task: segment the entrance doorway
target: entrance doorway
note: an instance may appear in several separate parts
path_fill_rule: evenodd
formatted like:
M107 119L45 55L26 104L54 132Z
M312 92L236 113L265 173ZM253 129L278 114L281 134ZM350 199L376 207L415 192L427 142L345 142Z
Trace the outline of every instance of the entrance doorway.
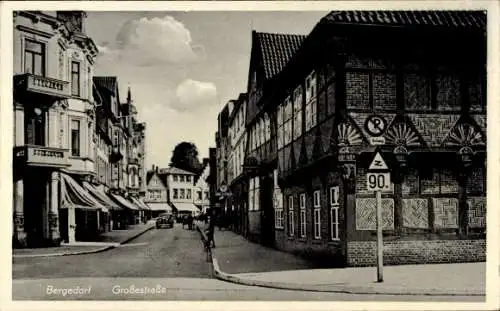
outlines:
M40 247L45 245L47 235L46 233L48 217L47 211L48 205L48 198L50 197L48 185L48 173L45 169L34 168L29 170L23 177L24 187L24 208L25 228L27 235L27 241L28 247Z

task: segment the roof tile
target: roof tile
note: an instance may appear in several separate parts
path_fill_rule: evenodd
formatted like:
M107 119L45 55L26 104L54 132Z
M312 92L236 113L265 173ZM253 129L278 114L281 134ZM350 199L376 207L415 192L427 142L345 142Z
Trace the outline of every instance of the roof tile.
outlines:
M266 79L269 79L273 77L281 71L301 45L306 36L293 34L282 34L258 32L256 33L263 57L263 62Z
M459 28L484 28L486 25L486 15L484 11L450 10L445 11L332 11L321 20L320 23L345 23L370 24L400 26L406 25L437 26Z

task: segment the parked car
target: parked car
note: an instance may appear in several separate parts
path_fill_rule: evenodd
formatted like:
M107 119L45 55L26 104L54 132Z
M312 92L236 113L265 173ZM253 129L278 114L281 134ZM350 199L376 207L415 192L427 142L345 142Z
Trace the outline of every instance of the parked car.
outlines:
M169 228L173 228L174 224L174 216L171 214L161 214L156 220L156 228L159 229L163 227Z

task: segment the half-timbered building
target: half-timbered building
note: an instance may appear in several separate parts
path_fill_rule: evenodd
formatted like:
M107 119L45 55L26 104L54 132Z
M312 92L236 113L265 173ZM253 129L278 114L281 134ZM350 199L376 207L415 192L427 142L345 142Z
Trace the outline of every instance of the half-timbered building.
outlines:
M338 11L326 15L305 39L299 36L262 34L254 33L249 78L247 120L248 141L245 167L249 178L249 230L259 236L259 240L283 250L322 260L328 265L351 266L373 265L376 259L376 202L374 194L367 189L367 169L374 156L375 147L379 149L391 172L390 190L382 194L384 246L384 259L387 264L476 261L485 259L486 187L486 13L471 11L391 11Z

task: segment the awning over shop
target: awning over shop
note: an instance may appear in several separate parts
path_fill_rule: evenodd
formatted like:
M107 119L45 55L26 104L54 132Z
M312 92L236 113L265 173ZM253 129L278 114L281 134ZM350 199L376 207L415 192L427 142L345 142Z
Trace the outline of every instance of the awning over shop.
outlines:
M89 183L84 181L83 183L83 187L91 193L95 198L99 200L101 204L112 210L120 210L122 209L119 205L115 203L102 191L95 187Z
M178 212L199 212L200 210L192 203L173 203Z
M134 204L128 200L119 195L113 194L111 194L112 197L124 207L131 210L138 210L139 208Z
M167 204L169 203L147 203L151 211L160 211L171 212L172 210L172 208Z
M87 210L100 210L107 211L106 207L105 207L95 199L93 198L91 194L79 185L73 178L66 174L61 173L61 177L62 189L61 193L62 199L62 204L60 208L65 209L72 207Z
M149 207L143 203L143 202L136 198L131 197L133 198L131 198L132 202L133 202L142 210L149 210Z

